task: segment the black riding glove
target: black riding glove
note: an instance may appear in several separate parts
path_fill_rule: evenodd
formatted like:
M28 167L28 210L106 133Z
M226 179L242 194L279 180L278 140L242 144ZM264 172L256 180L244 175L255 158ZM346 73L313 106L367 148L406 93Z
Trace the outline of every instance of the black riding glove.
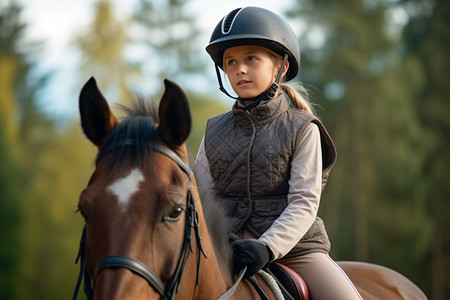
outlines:
M247 239L242 239L231 242L231 247L233 251L233 266L235 273L239 273L244 267L247 267L245 277L250 277L257 273L262 268L268 263L271 258L271 253L269 248L263 243L253 238Z

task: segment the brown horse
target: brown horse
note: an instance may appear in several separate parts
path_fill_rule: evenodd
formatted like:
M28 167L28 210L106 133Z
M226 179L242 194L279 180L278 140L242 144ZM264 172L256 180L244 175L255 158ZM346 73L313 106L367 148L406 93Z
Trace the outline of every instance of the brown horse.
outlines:
M79 101L82 128L88 139L98 147L95 170L90 179L87 188L81 193L78 208L86 223L80 246L80 275L74 295L76 300L80 282L84 277L84 289L89 299L216 299L227 291L236 279L231 270L224 221L201 203L196 186L195 179L188 166L188 156L185 142L190 132L191 118L188 102L182 90L175 84L166 80L164 93L157 112L139 99L133 108L124 108L128 115L119 123L97 86L92 77L82 89ZM341 263L365 299L425 299L423 293L405 277L393 271L379 266L357 263ZM258 292L246 281L241 281L231 299L259 299ZM276 297L261 279L259 283L270 300ZM207 224L205 215L213 220Z

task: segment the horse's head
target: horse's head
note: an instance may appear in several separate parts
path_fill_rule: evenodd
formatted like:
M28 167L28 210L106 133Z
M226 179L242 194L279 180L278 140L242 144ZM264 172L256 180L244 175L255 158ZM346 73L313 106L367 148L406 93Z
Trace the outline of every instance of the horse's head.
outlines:
M181 89L175 83L165 80L165 92L160 103L158 113L152 114L152 109L139 100L133 108L126 108L127 116L119 124L92 77L82 89L79 101L82 128L88 139L99 148L95 170L86 188L80 195L78 207L86 222L86 231L83 245L88 276L94 284L94 298L122 299L159 298L161 293L166 293L169 286L176 285L178 269L183 269L186 257L190 251L185 235L195 236L198 228L191 232L192 220L196 213L190 190L191 183L185 142L190 132L191 118L187 100Z

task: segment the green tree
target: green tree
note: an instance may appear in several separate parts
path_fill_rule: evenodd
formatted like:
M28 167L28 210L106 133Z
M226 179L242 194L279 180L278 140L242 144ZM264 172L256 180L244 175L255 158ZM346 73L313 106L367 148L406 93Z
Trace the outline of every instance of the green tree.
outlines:
M92 170L95 150L82 134L78 124L69 124L67 129L58 132L53 126L44 126L38 124L34 130L29 133L29 149L33 152L33 156L27 157L26 162L29 180L26 185L25 192L26 205L24 209L25 215L24 226L21 286L18 299L68 299L73 290L78 272L78 268L74 263L78 248L83 221L79 215L75 214L79 195L86 185Z
M424 84L420 69L415 61L402 61L398 54L400 38L389 33L389 21L386 17L391 7L388 1L347 0L338 2L327 0L314 1L299 0L289 13L290 18L301 17L307 25L300 41L303 50L301 77L303 81L316 87L320 92L314 94L314 100L324 109L319 111L337 146L338 160L322 197L321 212L326 222L333 246L332 251L336 258L375 262L393 268L420 284L416 268L425 257L431 226L430 221L425 212L426 206L420 173L425 151L423 144L424 133L418 121L413 101L415 95Z
M100 87L107 94L112 96L116 95L117 99L125 99L132 93L128 87L130 78L134 78L141 74L137 65L126 60L125 55L127 45L130 43L129 30L130 24L129 20L119 20L115 13L113 5L110 0L98 0L95 4L95 17L85 30L76 37L75 44L81 53L81 62L80 69L82 76L82 83L86 82L92 75L100 79Z
M22 165L20 161L22 152L19 135L20 125L17 121L20 116L18 112L22 100L20 91L28 90L27 79L27 70L31 67L21 47L25 26L20 20L22 8L14 1L9 1L0 5L0 167L0 204L1 208L0 220L0 299L15 299L17 294L16 281L19 276L20 261L22 249L20 238L20 231L23 219L23 208L21 182L21 175Z
M159 79L167 78L178 81L185 76L191 76L204 70L205 66L198 53L198 45L200 45L198 38L200 32L195 22L195 17L189 14L187 7L189 1L177 0L162 1L148 0L140 0L135 13L135 18L137 22L142 30L140 35L135 38L137 42L141 43L149 49L149 54L146 59L151 69L152 74L156 74Z
M419 116L421 124L426 129L426 137L423 141L427 146L426 157L422 165L422 179L425 186L425 193L429 216L432 221L431 243L429 245L429 260L423 262L422 267L427 272L423 272L423 278L431 278L428 287L432 292L432 298L441 299L450 298L450 254L450 235L446 232L450 225L448 215L450 211L450 205L448 201L450 194L450 187L448 183L450 160L448 155L450 136L450 105L449 101L450 89L448 82L448 75L450 71L450 61L448 53L450 52L450 2L441 0L431 1L412 0L404 2L404 6L409 16L409 21L403 30L404 40L404 61L417 60L424 75L425 83L414 98L416 110Z
M19 172L21 166L18 164L17 159L11 151L10 143L8 143L4 122L0 122L0 204L2 208L0 212L0 298L5 299L14 299L17 291L15 285L15 281L19 274L19 266L21 250L20 237L20 227L23 220L19 181L20 181Z

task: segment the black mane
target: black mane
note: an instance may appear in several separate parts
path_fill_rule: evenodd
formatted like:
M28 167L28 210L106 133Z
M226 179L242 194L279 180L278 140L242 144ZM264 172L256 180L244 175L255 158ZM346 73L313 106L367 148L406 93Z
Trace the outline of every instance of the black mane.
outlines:
M222 271L232 273L231 264L231 249L229 245L229 238L231 231L229 219L225 214L225 211L220 201L214 191L211 187L198 187L198 189L201 201L205 219L208 229L216 254L221 265ZM194 173L195 175L195 168Z
M99 150L96 161L97 165L106 154L111 154L111 159L108 160L108 167L114 167L124 164L131 164L143 166L148 166L149 162L149 155L152 145L156 143L157 139L156 125L158 122L157 105L152 101L146 101L142 98L138 98L129 106L119 105L120 109L126 114L122 121L118 125L118 126L107 135Z

